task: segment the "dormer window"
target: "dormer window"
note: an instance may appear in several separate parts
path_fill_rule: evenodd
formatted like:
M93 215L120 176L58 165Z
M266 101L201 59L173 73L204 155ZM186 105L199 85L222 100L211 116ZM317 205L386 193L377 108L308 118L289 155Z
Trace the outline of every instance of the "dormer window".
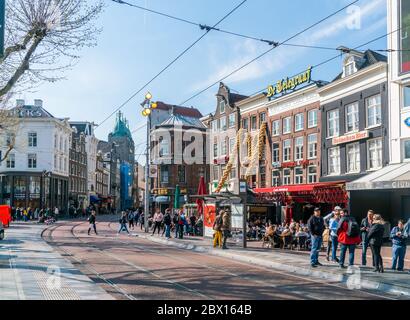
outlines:
M221 100L219 104L220 112L221 114L225 113L225 108L226 104L224 100Z
M351 75L356 72L356 66L355 62L354 57L347 58L344 66L344 77L347 77Z

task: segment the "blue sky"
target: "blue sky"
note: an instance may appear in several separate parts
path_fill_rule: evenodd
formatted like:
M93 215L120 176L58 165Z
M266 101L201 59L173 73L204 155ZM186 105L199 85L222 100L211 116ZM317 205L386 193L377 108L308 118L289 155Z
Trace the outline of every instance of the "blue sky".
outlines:
M56 83L48 83L41 86L32 93L27 93L19 96L29 102L36 98L43 99L45 108L56 116L75 120L100 122L203 33L199 28L106 0L107 5L98 22L103 28L96 47L81 51L81 58L74 68L66 73L66 80ZM154 99L174 104L178 104L269 48L267 44L212 31L186 55L147 88L154 95ZM248 0L243 6L222 23L219 28L280 42L352 1L344 0L298 0L288 1L266 0ZM262 59L224 81L229 87L243 94L252 94L280 78L293 75L336 54L332 51L289 47L283 47L274 50ZM319 45L332 47L345 46L354 47L386 33L386 0L362 0L357 4L362 11L360 29L348 28L349 12L341 13L295 39L290 43ZM212 25L238 4L239 0L128 0L129 2L205 24ZM139 127L146 120L142 117L140 104L144 96L143 92L122 109L130 123L131 129ZM204 115L214 111L216 86L190 102L187 106L196 106ZM340 72L341 59L337 59L313 71L313 79L330 80ZM106 139L115 122L115 116L97 129L96 134L99 139ZM146 132L142 129L134 134L136 146L144 141ZM372 49L386 49L386 38L367 46ZM142 144L137 150L137 154L144 151Z

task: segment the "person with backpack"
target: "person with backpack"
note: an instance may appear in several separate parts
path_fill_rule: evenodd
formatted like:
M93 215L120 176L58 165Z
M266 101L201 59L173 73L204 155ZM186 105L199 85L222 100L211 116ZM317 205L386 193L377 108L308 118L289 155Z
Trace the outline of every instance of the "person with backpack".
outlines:
M171 237L171 227L172 221L170 213L171 210L170 209L166 209L165 214L163 219L164 227L165 225L164 231L162 235L163 236L165 231L165 235L166 239L170 239Z
M392 241L392 270L395 271L397 266L397 271L404 272L404 261L406 253L407 241L407 236L405 232L404 224L404 220L399 220L398 225L391 230L390 237Z
M339 266L343 269L347 267L344 264L345 261L346 251L349 250L349 266L354 266L354 255L356 246L361 242L360 235L360 228L357 222L354 217L350 216L348 209L343 209L342 217L339 222L337 230L338 240L341 246L339 262Z
M318 260L323 238L322 237L323 233L325 229L325 225L323 217L321 217L321 213L320 208L314 208L314 214L310 218L307 223L309 231L311 235L311 255L310 253L311 267L315 268L315 267L319 266L323 266Z
M383 237L385 230L384 225L384 221L380 214L375 214L373 217L372 225L367 236L372 253L375 268L372 272L378 272L383 273L384 271L383 262L381 254L381 249L383 242Z
M143 230L145 223L145 215L143 211L140 214L139 218L140 228L142 230Z
M179 235L179 239L183 239L184 232L184 228L187 223L187 221L185 215L183 211L181 211L179 215L178 226Z
M130 231L132 226L132 230L134 230L134 215L133 211L130 210L127 217L128 218L128 222L129 226L128 227Z
M91 214L88 219L89 225L88 234L89 236L92 229L93 229L96 235L98 235L96 227L96 213L93 209L91 212Z
M130 236L130 233L127 227L127 217L126 212L123 211L119 220L119 222L120 226L117 234L119 235L122 231L126 231Z
M222 247L222 225L223 221L222 216L224 212L222 209L215 218L215 220L213 224L214 235L213 242L213 246L215 249L218 245L221 249Z
M361 221L360 230L360 235L362 242L362 266L366 266L367 264L367 250L369 246L369 243L368 234L372 225L373 221L374 211L373 210L369 210L367 214L367 217L365 218ZM373 266L375 266L374 261L373 262Z

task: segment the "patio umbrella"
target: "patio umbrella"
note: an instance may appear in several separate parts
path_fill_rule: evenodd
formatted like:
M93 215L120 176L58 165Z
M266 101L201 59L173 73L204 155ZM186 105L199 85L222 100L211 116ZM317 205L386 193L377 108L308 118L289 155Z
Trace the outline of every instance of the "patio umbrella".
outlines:
M203 176L201 176L200 179L198 190L198 195L204 195L206 194L206 190L205 181ZM198 208L198 214L199 216L203 215L203 199L199 199L199 197L196 201Z
M180 189L179 185L176 185L175 192L174 205L174 209L179 209L180 207Z

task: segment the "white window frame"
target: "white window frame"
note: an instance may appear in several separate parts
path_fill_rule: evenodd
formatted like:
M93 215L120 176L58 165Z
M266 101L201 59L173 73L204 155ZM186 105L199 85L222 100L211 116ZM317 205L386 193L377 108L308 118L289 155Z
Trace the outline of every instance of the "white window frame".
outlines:
M31 153L27 155L27 168L30 169L36 169L37 167L37 155L32 153Z
M408 158L406 158L406 154L405 145L407 141L409 144L409 148L410 146L410 139L405 139L403 140L402 141L402 150L403 158L403 162L410 162L410 157Z
M161 157L165 157L170 155L170 145L168 139L162 138L162 140L158 143L160 144L159 149L159 156ZM166 152L163 151L165 150Z
M291 169L284 169L283 172L283 185L291 185ZM289 175L285 175L285 172L289 172Z
M340 147L334 147L328 149L328 174L329 176L336 175L340 175L341 173L341 162L340 151ZM331 164L332 158L333 160L332 154L331 156L332 151L336 151L336 153L334 157L335 158L337 157L338 162L336 168L339 170L335 170L334 172L331 172L330 168L332 167Z
M233 113L229 115L229 120L228 124L229 128L234 128L236 124L236 117L235 113Z
M272 161L273 163L278 162L280 162L280 142L273 142L272 145ZM274 147L276 144L277 148ZM277 157L275 160L275 156Z
M14 153L10 153L7 158L6 161L6 168L11 169L15 168L15 164L16 160L15 158L16 158Z
M381 98L381 94L377 94L372 96L365 99L366 113L366 127L369 128L377 127L382 125L382 109ZM378 110L373 118L374 123L375 121L375 124L370 124L369 117L370 112L369 111L370 108ZM372 99L376 98L377 100L377 96L380 102L381 103L377 104L369 105L369 101ZM379 119L380 119L379 123L377 123L377 119L378 119L377 115L379 115Z
M287 139L283 141L283 150L282 154L283 162L290 162L292 158L291 154L292 152L292 141L291 139ZM289 151L288 158L286 157L286 153L287 149ZM285 147L285 143L286 143L289 142L289 146L287 147Z
M359 130L359 104L358 102L354 102L345 106L345 132L348 133L358 132ZM352 119L352 128L350 131L349 128L349 119ZM354 108L350 111L349 112L349 108Z
M328 110L326 117L327 117L327 137L329 138L338 137L340 134L340 114L339 109ZM330 124L333 122L335 126L334 131L335 131L332 135L330 132ZM330 117L331 114L335 114L338 116L334 117Z
M308 111L308 128L313 128L318 126L318 111L317 109L313 109L313 110ZM316 115L313 117L312 119L312 115Z
M272 121L272 136L279 136L280 134L280 120L274 120L276 121Z
M220 120L220 130L223 132L227 130L227 117L225 116L223 117L221 117Z
M372 139L367 141L367 165L368 171L375 171L383 167L383 143L382 138L375 138L377 139ZM371 167L371 154L370 145L375 142L380 142L380 146L379 150L380 156L379 162L380 160L380 165L377 167Z
M216 141L213 145L213 157L216 158L219 156L219 147L217 142Z
M236 138L229 138L229 148L228 153L231 154L232 154L235 148L235 142Z
M360 147L360 143L352 143L346 145L346 171L348 174L359 173L361 170L361 164ZM355 149L354 157L355 157L354 161L357 168L354 170L350 170L350 151L353 146Z
M258 127L258 124L257 117L258 116L254 115L250 117L250 125L251 131L256 131ZM253 119L255 119L255 127L253 127Z
M224 101L223 99L219 102L219 106L220 114L224 114L225 113L226 105L225 99Z
M308 135L308 151L307 158L310 159L316 159L318 154L318 134L316 133L314 134L312 134ZM310 139L310 137L315 137L315 141L313 143ZM314 155L310 155L313 151Z
M221 156L226 156L228 153L227 146L228 148L226 140L222 140L221 143L221 150L220 148L221 152Z
M296 137L294 140L294 146L295 150L294 159L295 161L299 161L303 160L304 156L304 137L302 136L300 137Z
M37 132L29 132L28 135L28 147L37 147L38 145L38 139Z
M272 179L271 183L272 187L276 187L280 186L281 179L280 172L279 170L272 170ZM277 177L276 174L274 177L274 173L278 173ZM273 182L277 181L276 182L276 183Z
M295 132L298 132L304 130L304 113L299 113L294 116L295 121Z
M315 165L311 166L308 166L307 171L308 178L308 182L309 184L316 183L317 183L317 166L313 166ZM310 172L311 167L312 168L315 168L316 172L314 174ZM312 178L313 176L313 180Z
M303 167L295 167L294 170L294 178L295 184L303 184L304 182L304 174ZM297 174L297 170L301 170L301 174Z
M285 134L288 134L292 132L292 117L287 117L283 119L282 124L283 132L281 133ZM286 123L287 125L284 124Z

